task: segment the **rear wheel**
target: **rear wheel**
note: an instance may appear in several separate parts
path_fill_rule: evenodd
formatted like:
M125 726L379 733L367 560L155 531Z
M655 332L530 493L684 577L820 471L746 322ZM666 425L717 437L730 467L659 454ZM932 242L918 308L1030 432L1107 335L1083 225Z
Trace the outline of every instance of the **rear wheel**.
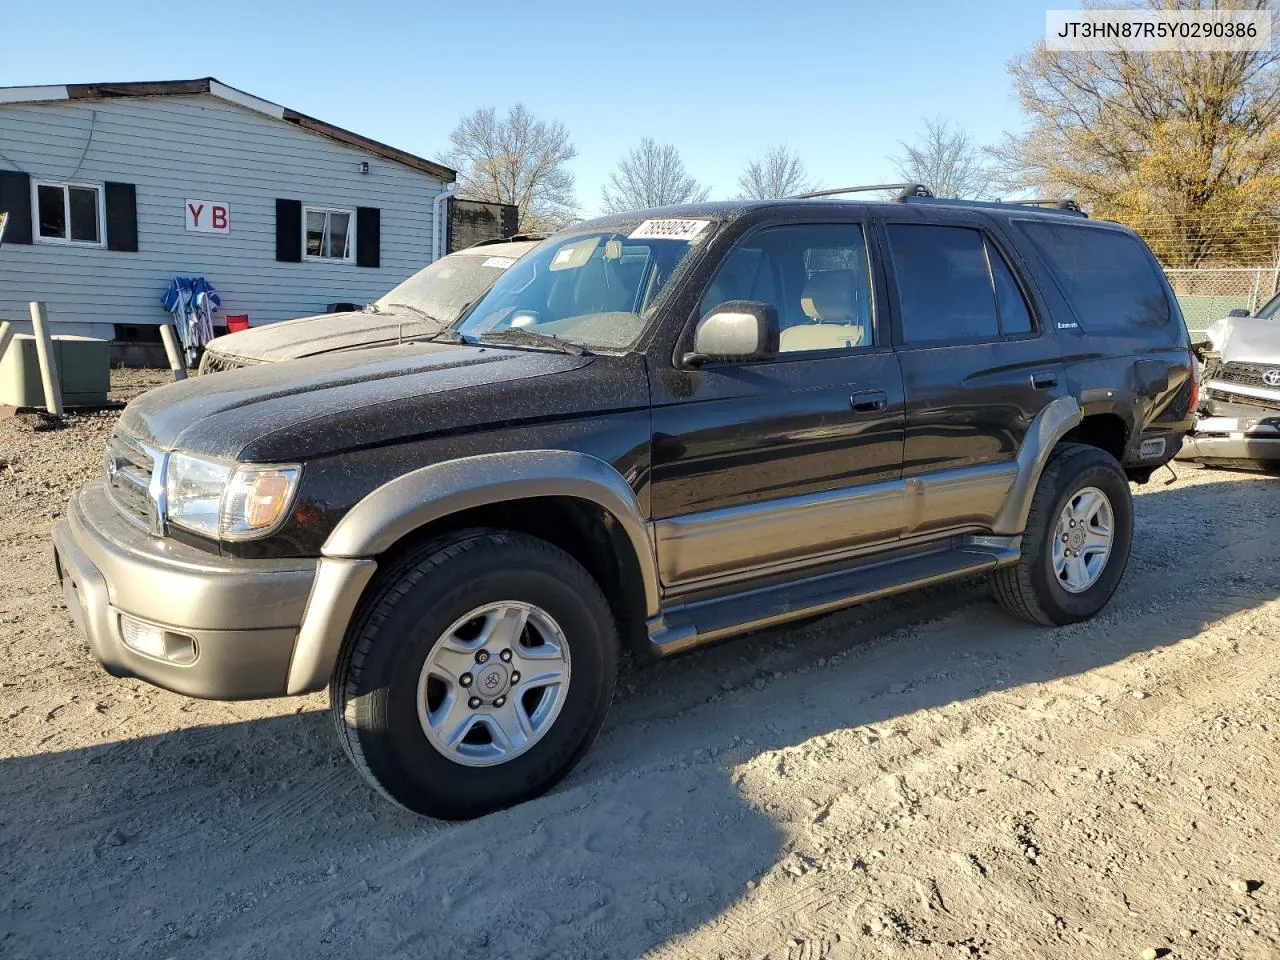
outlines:
M995 595L1003 607L1016 616L1044 625L1061 625L1089 619L1106 605L1119 583L1128 561L1133 531L1133 506L1128 482L1119 463L1107 452L1087 445L1062 444L1050 456L1034 495L1018 563L995 572Z
M583 755L599 731L612 696L617 662L616 629L607 603L594 579L572 557L545 541L527 535L495 531L470 531L425 545L384 573L351 629L330 689L333 718L350 758L372 784L395 802L424 815L453 819L475 816L534 797L561 779Z

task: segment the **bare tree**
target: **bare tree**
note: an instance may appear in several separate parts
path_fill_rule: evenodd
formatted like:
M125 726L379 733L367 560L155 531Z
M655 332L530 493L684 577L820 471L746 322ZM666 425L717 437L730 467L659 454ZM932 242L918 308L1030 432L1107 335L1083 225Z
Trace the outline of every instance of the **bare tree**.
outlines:
M602 188L602 207L606 212L613 213L705 200L710 191L686 172L677 148L669 144L659 144L651 138L646 137L620 160L617 167L609 176L607 185Z
M901 153L889 158L905 181L927 185L937 196L961 199L978 199L987 195L991 186L991 176L986 167L982 151L964 130L952 127L948 121L941 117L925 120L922 135L915 143L900 142Z
M451 148L442 160L458 171L460 197L518 205L520 233L549 232L572 220L575 212L574 175L566 166L577 154L562 123L537 120L523 104L515 104L501 119L493 107L481 108L463 117L450 135Z
M1041 43L1008 65L1028 124L1024 133L1008 135L992 153L999 165L1003 188L1053 196L1073 195L1096 214L1134 226L1167 266L1191 266L1213 260L1267 262L1280 236L1275 199L1280 192L1280 51L1209 52L1194 50L1142 54L1117 48L1084 52L1049 51ZM1217 8L1216 0L1139 0L1113 6L1162 7L1190 10ZM1229 5L1261 10L1272 9L1268 0L1250 0ZM1241 246L1245 237L1254 237L1248 250Z
M750 161L738 178L738 186L743 198L761 200L785 198L817 189L808 174L803 160L785 145L778 145L770 148L760 157Z

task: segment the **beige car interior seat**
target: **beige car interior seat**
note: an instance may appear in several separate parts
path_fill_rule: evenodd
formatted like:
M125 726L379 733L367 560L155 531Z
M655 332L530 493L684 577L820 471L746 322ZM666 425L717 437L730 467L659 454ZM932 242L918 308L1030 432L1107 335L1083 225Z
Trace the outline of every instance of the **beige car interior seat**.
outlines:
M792 325L781 331L780 352L796 352L812 350L845 349L862 345L867 336L866 312L859 300L855 272L848 270L831 270L816 274L806 282L801 299L801 309L810 322Z

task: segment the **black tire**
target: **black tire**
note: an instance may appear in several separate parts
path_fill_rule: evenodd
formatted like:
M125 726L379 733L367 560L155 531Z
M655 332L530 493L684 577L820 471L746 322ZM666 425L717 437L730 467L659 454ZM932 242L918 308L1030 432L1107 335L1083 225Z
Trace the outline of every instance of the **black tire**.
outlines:
M527 800L549 789L572 769L597 737L611 701L616 677L618 649L616 625L598 583L571 556L546 541L516 532L473 530L424 544L380 574L349 629L330 687L331 714L345 751L366 779L388 798L414 812L443 819L467 819ZM495 766L468 767L439 752L425 736L418 714L418 681L433 644L456 620L484 603L516 599L544 609L561 626L568 644L572 671L562 707L544 735L529 750Z
M1107 452L1092 446L1067 443L1054 449L1037 485L1022 542L1022 555L1017 564L995 571L994 584L995 599L1012 615L1041 625L1052 626L1079 622L1093 617L1107 604L1123 576L1132 545L1133 511L1130 487L1120 464ZM1116 527L1108 560L1096 582L1081 593L1071 593L1064 588L1053 571L1052 548L1059 517L1076 492L1091 486L1103 492L1110 502Z

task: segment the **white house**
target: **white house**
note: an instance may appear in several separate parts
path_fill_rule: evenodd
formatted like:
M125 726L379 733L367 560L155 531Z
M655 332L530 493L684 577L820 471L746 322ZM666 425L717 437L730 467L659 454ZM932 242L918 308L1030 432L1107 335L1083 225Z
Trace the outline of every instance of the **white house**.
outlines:
M325 311L329 303L368 303L445 251L447 199L456 175L454 170L207 79L188 81L0 88L0 210L9 216L0 245L0 319L26 320L29 300L44 300L56 332L157 342L159 325L168 319L160 299L174 276L204 276L222 296L221 324L227 314L247 314L254 325Z

